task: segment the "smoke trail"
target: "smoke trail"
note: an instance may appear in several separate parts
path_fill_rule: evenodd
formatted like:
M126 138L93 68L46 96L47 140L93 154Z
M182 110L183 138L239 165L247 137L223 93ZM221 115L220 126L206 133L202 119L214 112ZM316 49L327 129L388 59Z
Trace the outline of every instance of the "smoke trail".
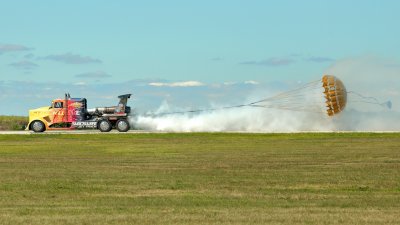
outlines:
M158 117L144 116L138 116L131 119L132 126L136 129L175 132L213 132L234 131L247 132L278 132L327 131L400 131L400 124L399 122L400 114L396 112L372 112L366 113L353 110L346 111L339 115L334 117L329 117L323 114L290 111L271 109L245 108L239 108L220 111L206 112L192 115L188 114L183 114L167 115Z
M340 114L333 117L328 117L324 109L324 99L322 94L322 89L313 89L308 94L302 96L301 102L313 108L313 112L286 110L271 108L262 108L242 107L226 109L226 106L214 106L212 110L197 111L194 113L181 113L186 110L172 108L165 102L161 105L157 111L148 115L140 115L131 118L131 124L134 129L176 132L221 132L225 131L252 132L292 132L315 131L325 132L334 131L400 131L400 113L393 111L375 104L375 111L370 111L364 112L354 109L350 103L348 109ZM254 96L249 100L260 99L260 94L258 98ZM314 110L319 107L319 112ZM353 101L350 96L349 102ZM175 114L170 112L179 112Z
M325 101L322 94L323 90L320 84L310 86L306 91L302 90L298 90L294 92L287 98L272 100L265 102L265 96L258 95L248 99L247 103L230 106L216 106L203 110L185 110L174 110L170 108L168 104L164 102L155 113L136 117L131 121L133 126L138 129L164 131L185 132L213 131L211 132L228 131L263 132L294 132L302 130L309 131L322 129L323 118L326 117L323 108ZM278 110L275 108L282 108L282 106L291 110ZM321 122L316 124L316 117ZM256 99L264 99L260 101L253 101ZM314 113L302 111L305 109ZM305 119L310 122L304 123ZM264 105L258 105L259 102Z
M324 114L318 113L289 111L270 108L241 108L201 112L196 114L175 114L156 117L141 115L131 118L132 126L136 129L144 129L149 130L185 132L196 131L234 131L257 132L288 132L311 131L400 131L400 66L388 66L388 60L369 56L359 57L339 60L326 70L325 74L337 75L344 83L349 91L362 94L373 98L357 97L357 94L349 94L347 108L341 113L333 117L329 117ZM262 98L266 96L273 96L272 93L262 93L254 96L247 101L238 102L239 104ZM181 109L171 109L166 105L162 105L157 113L170 112L175 110L185 111ZM312 102L307 97L303 102ZM374 104L368 104L366 100Z
M283 111L272 109L244 108L231 109L209 112L205 112L193 115L186 114L180 115L167 115L159 117L139 116L134 119L133 124L136 129L181 132L210 132L233 131L256 132L289 132L304 131L323 130L324 126L330 126L325 119L329 119L321 114L313 114L301 112Z

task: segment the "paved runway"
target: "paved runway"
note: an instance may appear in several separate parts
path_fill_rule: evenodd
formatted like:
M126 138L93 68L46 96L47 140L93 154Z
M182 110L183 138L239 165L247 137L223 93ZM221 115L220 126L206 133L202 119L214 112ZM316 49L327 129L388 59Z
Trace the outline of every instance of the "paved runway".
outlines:
M8 134L19 135L29 135L31 134L35 135L48 134L111 134L123 134L142 133L166 133L168 132L156 131L136 130L130 130L127 132L118 132L117 130L113 130L109 132L104 132L104 133L97 130L69 130L63 131L65 130L57 131L46 131L42 133L36 133L32 131L0 131L0 135Z
M177 132L146 130L130 130L127 132L118 132L117 130L113 130L109 132L101 132L98 130L69 130L63 131L65 130L57 131L46 131L42 133L35 133L31 131L0 131L0 135L27 135L56 134L128 134L141 133L139 134L146 133L192 133L190 132ZM222 131L220 132L210 132L213 133L400 133L400 131L308 131L288 132L266 132L258 131L254 132L244 131ZM208 132L207 130L203 132ZM197 132L192 132L195 133Z

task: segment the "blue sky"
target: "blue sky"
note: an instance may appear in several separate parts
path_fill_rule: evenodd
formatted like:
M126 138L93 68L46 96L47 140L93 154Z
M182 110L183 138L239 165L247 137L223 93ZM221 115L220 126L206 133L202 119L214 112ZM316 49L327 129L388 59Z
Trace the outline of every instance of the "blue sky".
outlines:
M61 96L65 92L86 97L98 98L99 104L112 103L111 96L123 91L132 92L142 99L137 102L153 101L142 105L146 108L153 107L169 96L184 94L189 91L199 92L199 96L226 91L228 97L239 91L244 94L257 89L278 87L284 89L294 82L316 80L325 72L345 72L336 75L353 85L351 77L360 75L345 75L346 71L354 71L348 64L362 66L364 73L377 72L368 76L371 84L377 79L387 78L389 82L377 82L382 86L373 89L382 98L399 96L400 83L398 79L400 68L400 31L398 27L400 2L387 0L321 1L314 0L300 1L283 0L279 1L241 1L237 0L203 1L134 1L47 1L1 1L0 30L0 100L5 104L11 104L9 98L19 99L12 109L0 108L0 114L26 114L26 110L37 104L47 104L50 99ZM228 88L231 92L226 89L227 84L236 84L235 88ZM367 82L359 89L367 89ZM193 90L201 86L203 91Z

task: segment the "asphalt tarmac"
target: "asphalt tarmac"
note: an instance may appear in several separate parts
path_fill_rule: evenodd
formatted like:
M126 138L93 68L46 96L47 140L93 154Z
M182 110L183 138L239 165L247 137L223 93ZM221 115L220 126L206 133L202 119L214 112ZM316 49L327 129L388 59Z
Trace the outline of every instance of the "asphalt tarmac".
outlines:
M122 134L141 133L167 133L165 132L155 131L135 130L130 130L127 132L118 132L117 130L113 130L109 132L101 132L98 130L59 130L55 131L47 131L40 133L36 133L32 131L0 131L0 135L8 134L19 135L30 135L53 134L105 134L109 133L114 134Z
M32 131L0 131L0 135L31 135L52 134L133 134L138 133L136 134L151 133L192 133L190 132L172 132L166 131L144 130L130 130L127 132L119 132L113 129L112 131L108 132L101 132L98 130L63 130L51 131L47 131L40 133L36 133ZM400 131L309 131L287 132L260 132L238 131L223 131L221 132L211 132L214 133L400 133Z

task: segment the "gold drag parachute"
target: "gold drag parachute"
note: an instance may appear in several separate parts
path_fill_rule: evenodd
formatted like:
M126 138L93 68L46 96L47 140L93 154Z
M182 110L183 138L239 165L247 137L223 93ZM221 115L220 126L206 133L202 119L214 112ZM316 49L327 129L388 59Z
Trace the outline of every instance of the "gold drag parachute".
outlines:
M325 75L322 79L322 85L324 89L323 93L326 100L327 113L329 116L333 116L343 111L346 106L347 102L347 92L343 82L334 76L329 75Z
M254 107L269 108L296 111L301 111L325 114L329 116L335 116L345 109L347 102L347 91L342 81L336 77L331 75L324 75L321 79L301 86L293 90L287 91L274 96L257 101L245 104L230 106L219 108L204 109L176 112L171 112L155 114L149 114L155 116L175 114L196 113L207 111L211 111L244 107Z
M297 111L305 111L319 113L324 113L330 116L337 115L345 109L347 102L347 91L342 81L336 77L331 75L324 75L321 80L308 83L296 89L281 93L275 96L251 103L243 106L270 108Z

